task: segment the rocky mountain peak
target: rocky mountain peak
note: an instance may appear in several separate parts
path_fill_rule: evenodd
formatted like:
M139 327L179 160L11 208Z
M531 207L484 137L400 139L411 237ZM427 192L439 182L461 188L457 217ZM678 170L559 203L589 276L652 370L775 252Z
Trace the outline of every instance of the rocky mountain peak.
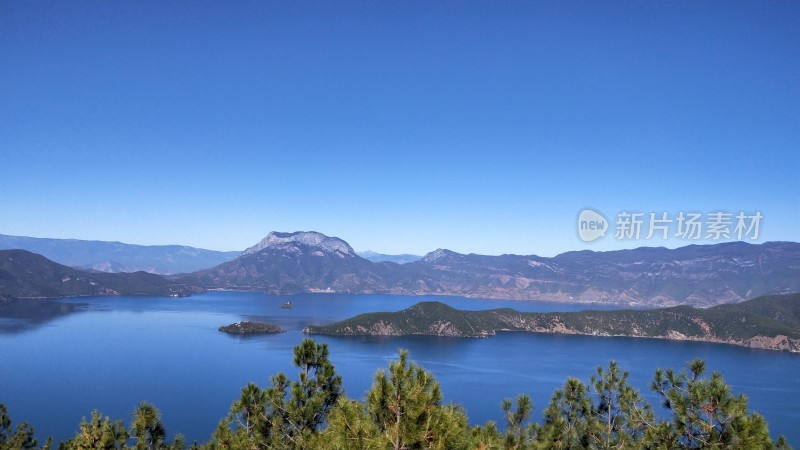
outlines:
M452 255L456 255L456 253L452 251L445 249L440 249L436 250L425 255L422 259L422 261L427 262L434 262Z
M247 255L257 253L268 248L285 248L288 246L293 246L300 245L312 248L317 251L321 251L325 253L337 253L350 256L357 256L352 247L344 241L335 237L330 237L318 232L309 231L307 232L295 232L291 233L277 232L271 232L261 241L257 244L245 250L241 255Z

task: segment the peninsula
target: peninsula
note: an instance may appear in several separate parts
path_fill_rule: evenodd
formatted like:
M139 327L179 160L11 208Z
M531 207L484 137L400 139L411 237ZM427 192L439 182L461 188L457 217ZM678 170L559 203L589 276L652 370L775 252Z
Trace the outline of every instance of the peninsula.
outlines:
M382 312L362 314L330 325L305 327L304 332L309 334L398 336L407 335L428 335L462 337L488 337L499 331L515 331L602 336L620 336L685 340L724 343L755 348L800 352L800 293L759 297L742 303L722 305L705 309L682 306L645 310L586 311L562 313L523 313L510 308L478 311L459 310L439 302L422 302L399 312Z

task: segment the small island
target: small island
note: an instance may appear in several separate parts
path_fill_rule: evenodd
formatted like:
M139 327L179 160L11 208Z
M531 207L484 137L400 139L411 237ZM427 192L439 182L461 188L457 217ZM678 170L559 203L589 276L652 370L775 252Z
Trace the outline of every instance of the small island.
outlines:
M275 334L285 332L285 330L273 324L267 323L247 321L244 321L220 327L219 331L230 334L241 335Z

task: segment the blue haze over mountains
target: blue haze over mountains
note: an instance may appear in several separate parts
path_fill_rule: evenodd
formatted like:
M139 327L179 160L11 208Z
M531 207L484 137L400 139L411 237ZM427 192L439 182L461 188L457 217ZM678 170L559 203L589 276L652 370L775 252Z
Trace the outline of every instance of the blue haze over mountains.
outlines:
M0 250L21 249L42 255L53 261L68 266L113 273L142 271L159 274L170 274L191 272L210 267L232 260L241 253L237 251L222 252L177 245L146 246L112 242L69 239L55 239L0 235Z
M273 233L235 259L215 267L176 278L178 283L209 289L249 290L284 295L312 292L333 292L349 294L451 295L462 297L637 305L654 307L687 304L704 307L727 303L734 303L762 295L800 292L800 244L792 242L770 242L756 245L743 242L731 242L712 245L692 245L676 249L646 247L630 250L600 252L588 251L567 252L551 258L532 255L490 255L463 254L439 248L419 260L400 265L392 262L371 262L361 257L343 240L315 232Z
M69 239L56 239L6 235L0 234L0 250L22 249L39 254L63 265L96 271L113 273L142 271L165 275L191 272L212 267L231 260L240 255L241 251L232 251L224 252L179 245L154 245L148 246L115 242ZM419 260L421 256L408 254L390 255L372 251L357 252L359 256L374 262L388 261L402 264Z
M286 233L274 232L243 252L219 252L176 246L132 246L118 243L22 238L0 236L0 248L25 248L62 264L110 269L97 261L112 261L120 266L173 274L155 284L139 278L108 280L109 293L152 292L156 290L179 295L211 289L254 291L282 295L310 293L433 295L656 307L684 304L703 307L738 302L764 295L800 292L800 242L770 242L759 244L732 242L710 245L692 245L676 249L652 247L607 252L573 251L550 257L510 254L495 256L459 253L439 248L418 260L401 264L384 260L375 263L361 256L345 241L315 231ZM58 295L60 280L81 278L91 282L96 280L55 267L44 269L45 262L35 263L43 266L27 272L20 260L39 261L29 256L8 254L4 257L8 266L14 268L16 285L5 294L12 297L54 296L31 286L44 286ZM28 279L31 274L43 275L41 280ZM75 295L65 290L60 296Z

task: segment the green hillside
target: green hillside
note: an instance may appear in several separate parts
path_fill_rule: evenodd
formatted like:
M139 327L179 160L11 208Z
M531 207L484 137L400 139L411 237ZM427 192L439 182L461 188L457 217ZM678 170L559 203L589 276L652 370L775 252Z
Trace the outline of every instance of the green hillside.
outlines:
M306 332L313 334L348 335L433 335L467 337L480 337L492 335L501 330L608 336L630 336L720 342L759 348L794 351L800 351L800 294L787 294L761 297L737 304L719 306L706 309L699 309L686 306L647 310L588 311L561 313L524 313L511 309L501 309L481 311L461 311L438 302L422 302L402 311L390 313L386 312L363 314L331 325L306 327Z
M91 273L58 264L42 256L23 250L1 250L0 255L0 298L55 298L73 296L104 295L144 295L167 296L189 296L194 289L168 280L160 276L144 272L126 273Z

